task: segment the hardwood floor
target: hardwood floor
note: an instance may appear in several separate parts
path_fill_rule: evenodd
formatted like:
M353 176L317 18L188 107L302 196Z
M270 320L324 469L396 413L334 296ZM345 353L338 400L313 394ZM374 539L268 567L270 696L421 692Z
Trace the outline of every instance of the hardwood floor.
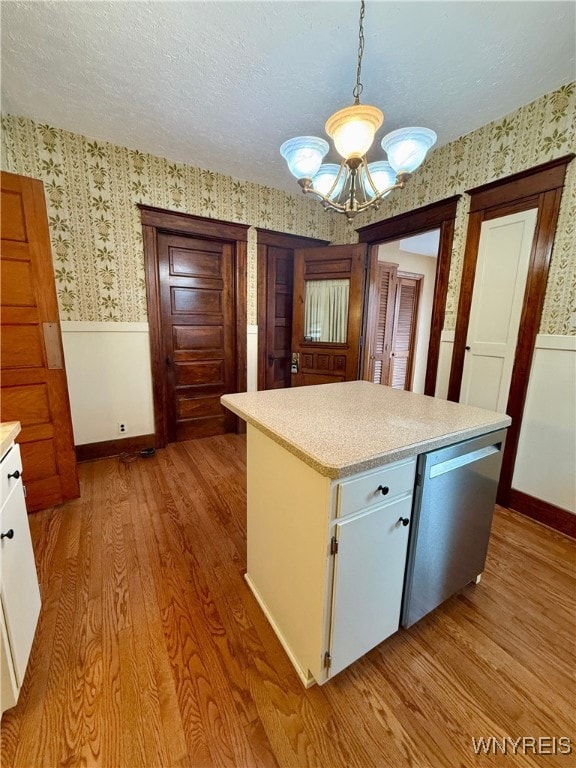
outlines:
M113 458L80 465L82 498L30 516L44 605L20 702L2 719L2 767L106 766L110 768L232 766L239 768L365 768L456 768L460 766L574 766L576 748L574 724L575 614L575 547L572 540L507 510L497 510L486 571L480 586L471 586L406 632L402 630L325 685L305 690L244 581L245 557L245 437L229 435L169 445L154 457L125 464ZM471 738L572 737L572 755L535 754L475 755Z

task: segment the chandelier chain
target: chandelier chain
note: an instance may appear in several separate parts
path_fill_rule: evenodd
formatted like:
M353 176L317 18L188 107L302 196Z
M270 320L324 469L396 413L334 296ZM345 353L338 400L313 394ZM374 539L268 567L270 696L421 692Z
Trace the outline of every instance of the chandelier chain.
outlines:
M360 16L359 21L359 45L358 50L357 73L356 84L353 90L353 96L357 105L359 102L359 98L363 90L363 85L360 80L361 76L361 70L364 47L364 31L363 24L365 12L365 4L364 0L361 0Z

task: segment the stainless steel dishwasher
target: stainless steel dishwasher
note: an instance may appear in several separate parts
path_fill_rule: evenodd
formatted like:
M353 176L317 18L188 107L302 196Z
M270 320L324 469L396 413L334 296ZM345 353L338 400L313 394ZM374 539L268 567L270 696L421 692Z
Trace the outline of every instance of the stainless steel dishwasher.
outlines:
M401 625L409 627L481 574L484 568L503 454L506 430L500 430L421 455L418 459L414 502L403 599Z

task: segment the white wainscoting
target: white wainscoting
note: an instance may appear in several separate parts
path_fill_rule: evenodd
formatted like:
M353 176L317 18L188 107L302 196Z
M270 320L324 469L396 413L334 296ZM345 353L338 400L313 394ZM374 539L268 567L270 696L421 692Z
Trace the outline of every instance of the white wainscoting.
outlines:
M258 325L247 325L247 391L257 391L258 360Z
M548 502L576 514L576 336L538 335L530 376L512 485L514 489Z
M451 330L443 330L441 334L441 338L437 376L435 393L435 397L446 399L447 395L452 357L455 331Z
M71 407L75 444L78 445L154 433L154 425L148 323L84 322L62 322L61 326ZM124 422L127 426L125 434L119 434L118 422Z
M78 445L154 433L154 421L148 323L80 322L61 322L75 443ZM248 325L247 330L247 387L249 391L257 390L257 325ZM118 422L124 422L128 427L124 435L118 432Z

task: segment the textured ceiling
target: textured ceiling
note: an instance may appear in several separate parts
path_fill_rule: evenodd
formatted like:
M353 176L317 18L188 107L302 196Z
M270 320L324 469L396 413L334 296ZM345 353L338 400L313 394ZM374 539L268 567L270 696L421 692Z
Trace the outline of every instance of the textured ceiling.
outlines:
M355 77L359 2L208 2L2 2L2 110L90 136L294 192L298 189L277 149L285 139L301 134L324 135L324 121L335 110L350 104ZM364 101L381 107L387 119L378 136L403 125L424 125L437 131L440 145L497 118L575 78L575 4L571 2L383 2L368 0L366 10L366 46L363 69ZM382 155L376 142L369 160Z

